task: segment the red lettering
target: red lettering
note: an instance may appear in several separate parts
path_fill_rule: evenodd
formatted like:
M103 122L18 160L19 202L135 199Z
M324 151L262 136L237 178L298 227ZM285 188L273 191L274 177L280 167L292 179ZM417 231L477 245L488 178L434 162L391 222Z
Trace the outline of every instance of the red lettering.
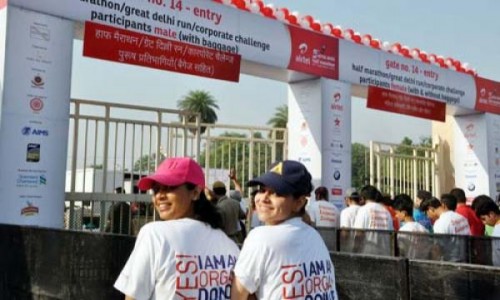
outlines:
M282 282L286 284L295 283L293 282L299 283L303 281L304 277L304 275L302 271L298 269L296 269L291 272L287 271L284 271L282 274ZM295 279L298 277L300 279Z
M282 288L282 292L283 300L290 299L292 299L303 298L305 295L304 287L305 286L301 285L297 287L295 286L286 286Z

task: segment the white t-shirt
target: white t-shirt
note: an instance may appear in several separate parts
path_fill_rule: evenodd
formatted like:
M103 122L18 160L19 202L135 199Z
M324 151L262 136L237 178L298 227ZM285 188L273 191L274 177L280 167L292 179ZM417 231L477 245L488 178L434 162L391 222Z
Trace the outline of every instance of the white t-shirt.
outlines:
M430 246L428 238L424 235L400 234L397 237L397 239L400 256L405 257L412 259L429 259L429 250ZM399 232L407 232L428 233L428 230L424 226L417 222L413 221L414 222L406 222L400 227Z
M459 214L453 211L447 211L443 213L439 217L434 224L433 229L434 233L441 234L469 235L470 235L470 227L468 222L466 218Z
M399 231L406 232L415 232L428 233L428 231L424 226L417 222L406 222L400 227Z
M354 226L355 220L358 210L361 207L358 205L350 205L342 210L340 214L340 227L345 228L353 228Z
M116 281L114 286L123 293L138 300L147 299L208 299L215 295L217 299L230 299L231 271L234 267L239 251L237 245L221 230L216 230L200 221L186 218L183 219L149 223L142 227L138 235L135 246L124 268Z
M314 223L316 227L327 227L338 228L340 223L340 214L338 208L333 204L327 201L321 201L317 201L313 202L307 207L307 211L311 219Z
M393 230L393 223L392 218L389 212L382 204L373 202L367 202L366 204L358 209L355 220L354 227L358 229L368 229L389 230Z
M306 224L299 218L293 218L278 225L258 227L251 231L244 243L234 271L235 275L243 286L251 293L256 293L257 299L304 299L309 294L313 300L317 294L322 299L338 299L335 284L335 276L334 267L327 249L321 237L315 229Z

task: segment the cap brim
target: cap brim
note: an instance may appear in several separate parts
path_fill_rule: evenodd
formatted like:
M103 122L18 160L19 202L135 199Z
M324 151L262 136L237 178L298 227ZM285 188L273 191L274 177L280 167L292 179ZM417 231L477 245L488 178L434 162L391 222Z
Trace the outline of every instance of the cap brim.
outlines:
M288 195L293 194L297 191L293 186L284 180L282 178L280 175L270 172L262 175L249 181L247 186L254 186L261 185L272 188L277 194L282 195Z
M176 176L175 177L171 176L167 176L155 174L148 176L140 179L137 185L140 190L144 191L148 190L152 188L154 184L158 183L162 185L171 186L177 186L182 184L186 182L184 182Z

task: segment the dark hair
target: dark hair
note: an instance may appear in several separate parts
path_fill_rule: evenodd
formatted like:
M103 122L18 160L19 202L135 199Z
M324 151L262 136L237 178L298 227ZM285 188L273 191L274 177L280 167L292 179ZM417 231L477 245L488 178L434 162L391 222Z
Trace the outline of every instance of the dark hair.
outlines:
M115 193L118 194L126 193L125 189L124 189L121 187L116 187L115 189Z
M474 210L481 205L481 204L490 200L492 200L489 196L485 195L480 195L476 197L475 197L472 202L471 204L471 208Z
M495 214L500 215L500 210L497 204L489 197L485 195L481 195L477 197L474 201L478 198L480 197L484 200L480 200L480 202L476 204L475 209L476 215L479 217L484 215L488 215L490 212L494 212Z
M357 204L359 204L361 199L360 200L360 196L358 192L354 192L347 198L349 198L351 202L352 201L356 203Z
M426 212L430 207L437 208L441 206L441 202L436 197L432 197L423 201L422 202L420 206L420 210L423 212Z
M316 199L319 200L324 200L328 201L328 197L329 197L328 193L328 189L326 187L322 186L321 186L317 188L316 187L315 193Z
M432 194L428 191L424 190L418 190L417 193L417 198L421 199L422 201L425 200L430 199L432 198Z
M222 196L226 195L227 191L226 187L215 187L217 188L213 188L213 190L214 194L218 196Z
M381 202L382 195L376 187L369 185L367 185L363 187L360 192L360 197L365 200L371 200L377 202Z
M466 203L466 196L464 190L460 188L453 188L450 192L450 194L454 196L456 199L457 203Z
M393 200L389 194L386 194L382 195L381 193L380 198L380 202L385 205L390 206L393 204Z
M199 196L199 199L193 202L194 208L193 206L194 212L194 219L205 223L209 225L215 229L223 229L222 222L222 218L220 214L217 210L215 206L211 204L209 200L206 197L205 193L202 191ZM185 183L186 188L191 191L195 189L196 185L189 183Z
M445 194L441 195L441 203L445 205L449 211L450 210L455 211L455 210L457 206L457 200L455 196L451 194Z
M410 196L406 194L398 194L400 195L396 195L392 204L392 205L395 210L402 211L406 212L408 216L413 216L413 202Z

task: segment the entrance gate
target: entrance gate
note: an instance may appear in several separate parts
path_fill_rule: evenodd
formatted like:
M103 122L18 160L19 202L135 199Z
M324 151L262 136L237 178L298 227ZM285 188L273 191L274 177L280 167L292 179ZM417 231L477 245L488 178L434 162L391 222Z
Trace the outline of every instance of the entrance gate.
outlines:
M440 195L439 185L438 158L438 147L406 146L407 145L384 143L382 142L370 141L370 184L375 186L383 193L389 194L393 197L398 194L404 193L410 195L414 200L418 190L425 190L429 191L434 195Z

